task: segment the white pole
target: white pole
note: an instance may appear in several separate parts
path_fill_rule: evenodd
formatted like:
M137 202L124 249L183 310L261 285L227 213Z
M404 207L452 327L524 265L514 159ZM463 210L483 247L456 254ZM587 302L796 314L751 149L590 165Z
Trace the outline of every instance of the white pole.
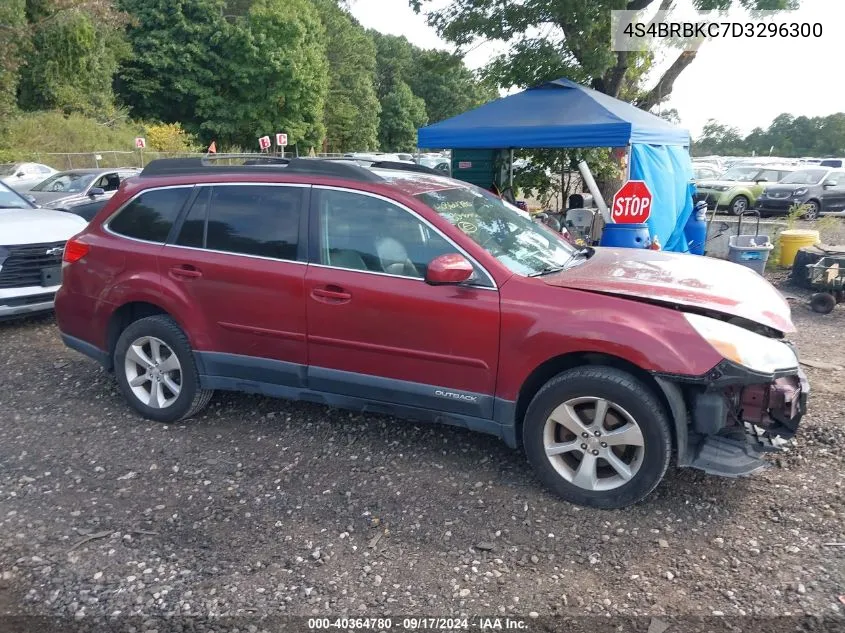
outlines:
M584 182L593 196L595 202L601 213L605 223L610 223L611 220L608 208L598 188L587 163L583 160L579 162L578 167Z

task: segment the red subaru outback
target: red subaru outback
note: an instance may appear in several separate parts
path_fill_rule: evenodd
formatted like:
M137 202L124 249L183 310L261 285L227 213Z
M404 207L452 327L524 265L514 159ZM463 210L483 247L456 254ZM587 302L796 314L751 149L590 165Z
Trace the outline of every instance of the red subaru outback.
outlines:
M145 418L170 423L198 414L217 389L244 391L456 425L495 435L512 447L522 447L542 482L570 502L599 507L622 507L644 498L662 479L674 451L677 464L728 476L745 475L766 465L760 456L794 434L805 409L808 387L786 335L794 330L787 303L765 279L744 267L708 258L632 249L578 249L516 208L475 186L431 173L298 158L282 164L222 166L195 159L153 161L139 177L128 180L84 231L67 243L56 314L64 342L113 370L125 399Z

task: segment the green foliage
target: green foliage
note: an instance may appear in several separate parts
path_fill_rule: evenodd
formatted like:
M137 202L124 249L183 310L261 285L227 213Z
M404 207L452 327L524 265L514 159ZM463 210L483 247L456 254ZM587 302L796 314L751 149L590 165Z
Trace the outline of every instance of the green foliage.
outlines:
M425 102L414 94L406 83L402 81L397 81L390 92L382 99L382 109L379 139L382 151L411 151L416 147L417 129L425 124L427 120Z
M461 47L468 47L479 41L489 40L509 42L509 50L491 61L484 73L502 87L527 86L562 77L585 83L604 93L631 101L648 110L669 97L677 77L696 58L694 50L680 53L653 85L646 89L643 85L652 61L652 52L639 53L611 50L611 10L650 10L665 4L654 0L524 0L520 2L505 2L501 0L453 0L427 13L428 21L442 37ZM799 0L693 0L693 5L700 10L725 9L737 4L750 9L796 8ZM420 11L433 0L409 0L411 6Z
M187 153L200 151L195 138L184 130L180 123L165 123L163 124L153 124L147 125L144 133L147 143L148 149L155 151L179 153Z
M329 95L325 108L325 120L328 152L344 152L378 149L379 116L381 108L375 88L376 58L376 47L371 37L347 12L342 10L333 0L314 0L326 31L327 51L330 78Z
M16 110L16 96L19 79L19 68L21 60L21 47L25 39L25 27L26 23L25 0L3 0L0 4L0 25L5 25L5 28L0 28L0 125Z
M254 0L245 16L238 17L226 30L218 49L220 63L211 92L198 100L197 113L203 119L200 127L204 136L256 148L258 136L280 132L288 133L290 145L300 144L306 149L320 145L324 136L323 112L328 86L328 66L325 53L325 33L317 11L309 0ZM227 77L225 82L219 81L219 77Z
M34 32L31 39L26 61L20 72L19 105L26 110L58 109L66 113L77 112L89 115L110 116L114 110L114 95L112 89L112 77L116 72L120 59L128 53L121 33L109 25L96 22L94 17L82 12L59 12Z
M224 0L118 0L121 8L133 16L126 33L133 52L120 68L116 83L119 96L128 104L134 116L172 122L181 122L195 131L200 127L197 118L198 103L212 95L216 84L222 83L216 72L221 66L219 44L225 37L227 25L223 18Z
M433 50L417 50L414 55L413 70L406 79L413 93L425 101L428 123L435 123L474 108L498 97L498 93L493 85L486 81L479 81L471 71L467 69L460 57L445 51Z
M69 115L54 112L21 113L9 119L8 123L0 133L0 152L4 152L9 161L13 155L19 158L31 158L34 152L90 152L107 149L130 151L134 148L134 138L144 134L144 125L125 120L106 125L93 118L76 113Z
M845 155L845 113L838 113L827 116L809 118L805 116L794 117L788 114L782 114L775 118L767 129L756 128L744 138L737 129L719 123L711 119L704 127L701 135L693 145L693 154L698 155L748 155L752 154L791 157L816 156L838 156Z

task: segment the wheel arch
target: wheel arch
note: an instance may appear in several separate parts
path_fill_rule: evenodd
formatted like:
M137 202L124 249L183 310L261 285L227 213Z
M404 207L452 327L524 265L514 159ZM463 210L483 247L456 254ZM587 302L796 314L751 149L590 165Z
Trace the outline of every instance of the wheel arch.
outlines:
M156 315L164 315L171 318L185 331L184 326L173 315L159 305L150 301L142 300L125 303L116 309L111 315L108 322L106 344L107 359L106 370L113 371L113 359L115 347L122 332L132 323L143 318Z
M529 404L540 389L555 376L570 369L583 366L602 366L611 367L629 373L650 388L653 394L659 401L672 422L671 426L673 445L678 446L678 438L685 444L686 434L686 418L678 419L678 403L670 400L675 394L671 393L648 371L621 357L599 352L572 352L550 358L535 368L528 376L521 386L515 407L514 416L515 445L521 447L524 420Z

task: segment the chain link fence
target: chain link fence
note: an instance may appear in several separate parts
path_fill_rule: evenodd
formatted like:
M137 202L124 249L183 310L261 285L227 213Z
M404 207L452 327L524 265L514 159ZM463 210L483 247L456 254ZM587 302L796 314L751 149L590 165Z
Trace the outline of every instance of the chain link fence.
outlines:
M148 150L120 151L114 150L100 150L102 151L69 153L41 152L20 153L17 162L33 162L47 165L61 171L74 169L101 168L143 167L151 161L160 158L172 158L205 157L210 155L205 153L175 152L164 152ZM281 156L281 153L262 153L254 152L255 157ZM344 154L315 154L319 157L342 158ZM292 157L296 155L291 152L286 152L285 157Z

